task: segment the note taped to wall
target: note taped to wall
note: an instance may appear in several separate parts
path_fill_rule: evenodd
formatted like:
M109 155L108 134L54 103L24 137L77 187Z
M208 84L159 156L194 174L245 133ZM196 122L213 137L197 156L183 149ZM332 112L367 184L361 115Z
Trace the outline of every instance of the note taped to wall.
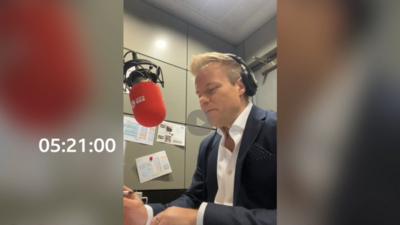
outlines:
M156 178L167 174L172 173L172 171L167 155L165 151L161 151L156 153L140 157L136 159L136 164L140 183L144 183L145 182Z
M135 118L127 116L124 116L124 140L149 145L153 145L154 141L155 131L156 127L149 128L141 126L135 119Z
M164 121L158 127L157 142L161 142L163 143L181 146L185 146L185 126L183 125L178 124Z

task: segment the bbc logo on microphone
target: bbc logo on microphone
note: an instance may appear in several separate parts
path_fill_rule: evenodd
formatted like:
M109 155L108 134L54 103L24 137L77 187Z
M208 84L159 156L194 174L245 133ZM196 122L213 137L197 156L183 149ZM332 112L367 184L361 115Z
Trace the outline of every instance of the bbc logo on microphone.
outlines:
M136 98L131 101L132 107L133 108L138 104L139 104L145 101L146 100L144 96L140 96Z

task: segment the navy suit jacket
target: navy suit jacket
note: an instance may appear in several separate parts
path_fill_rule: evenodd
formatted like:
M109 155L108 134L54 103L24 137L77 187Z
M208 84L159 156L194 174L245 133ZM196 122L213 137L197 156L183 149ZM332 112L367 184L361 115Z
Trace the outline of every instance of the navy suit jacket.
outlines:
M251 225L276 225L276 179L277 175L276 162L276 130L277 120L275 112L265 111L253 105L248 118L243 135L237 161L235 174L233 207L216 204L213 203L218 189L216 170L217 172L217 166L218 146L221 136L215 132L203 140L201 144L197 162L197 167L192 179L191 187L181 196L177 199L167 204L150 204L156 214L171 206L197 209L202 202L208 202L204 216L203 225L232 225L236 224Z

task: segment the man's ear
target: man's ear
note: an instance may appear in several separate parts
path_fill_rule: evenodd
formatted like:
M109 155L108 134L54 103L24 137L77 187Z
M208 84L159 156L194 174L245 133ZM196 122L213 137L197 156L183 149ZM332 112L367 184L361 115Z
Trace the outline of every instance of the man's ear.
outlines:
M236 85L237 85L239 89L239 93L242 95L245 95L246 89L244 84L241 78L236 81Z

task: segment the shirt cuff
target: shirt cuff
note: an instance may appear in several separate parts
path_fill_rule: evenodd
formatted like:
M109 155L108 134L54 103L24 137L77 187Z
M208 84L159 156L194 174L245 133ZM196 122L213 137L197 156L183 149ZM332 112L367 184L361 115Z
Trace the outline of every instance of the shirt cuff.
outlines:
M197 214L196 225L203 225L203 223L204 215L207 204L206 202L202 202L198 210Z
M153 218L153 213L154 215L152 207L148 205L144 205L146 209L147 213L147 216L146 225L150 225Z

